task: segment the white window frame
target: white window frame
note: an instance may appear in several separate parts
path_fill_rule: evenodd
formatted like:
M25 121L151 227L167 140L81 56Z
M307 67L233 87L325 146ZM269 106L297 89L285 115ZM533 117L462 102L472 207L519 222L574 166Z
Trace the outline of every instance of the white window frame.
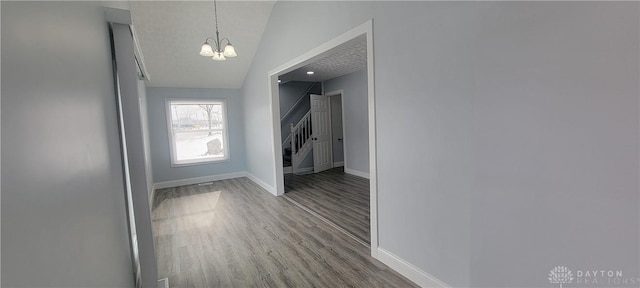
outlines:
M188 98L190 99L182 98L167 98L165 102L168 137L170 149L170 157L171 167L177 167L208 164L225 162L229 162L231 153L228 132L227 102L226 99L200 99ZM176 144L173 127L171 105L173 104L181 104L198 105L207 104L222 105L222 113L223 123L222 132L224 152L224 157L218 157L214 159L210 158L185 160L177 160Z

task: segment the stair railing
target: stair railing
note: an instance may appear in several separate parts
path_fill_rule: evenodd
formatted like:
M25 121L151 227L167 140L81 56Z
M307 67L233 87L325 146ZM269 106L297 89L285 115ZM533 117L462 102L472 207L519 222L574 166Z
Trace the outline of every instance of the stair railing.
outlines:
M311 141L312 132L311 119L311 111L310 111L296 124L291 123L291 135L292 165L293 173L296 173L299 166L304 158L308 154L311 149L311 145L313 141Z
M297 100L291 107L281 118L281 122L282 122L290 116L298 107L309 94L312 89L317 85L317 82L312 82L312 83L301 95Z
M286 144L291 142L291 138L292 134L290 133L289 133L286 138L282 141L282 146L283 148L286 147ZM292 122L291 125L294 125Z

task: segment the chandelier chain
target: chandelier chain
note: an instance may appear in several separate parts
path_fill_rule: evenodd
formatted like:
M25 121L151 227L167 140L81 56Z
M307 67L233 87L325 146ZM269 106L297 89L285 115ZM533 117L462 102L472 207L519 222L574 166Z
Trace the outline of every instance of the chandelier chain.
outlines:
M215 19L216 33L218 32L218 23L217 12L217 8L216 1L214 0L214 15Z
M201 56L212 57L212 59L218 61L222 61L226 60L226 57L232 58L237 57L237 54L229 39L225 38L220 39L218 23L217 8L217 1L213 0L214 4L215 37L206 37L204 43L201 48L200 54ZM225 40L227 41L224 47L222 45ZM212 44L208 43L210 38L213 43Z

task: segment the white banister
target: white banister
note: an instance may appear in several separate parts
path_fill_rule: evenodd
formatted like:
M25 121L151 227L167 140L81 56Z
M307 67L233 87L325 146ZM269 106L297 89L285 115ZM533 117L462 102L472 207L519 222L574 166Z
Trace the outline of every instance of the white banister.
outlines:
M291 140L291 144L292 154L295 153L294 146L295 148L296 142L296 137L293 135L296 135L295 125L292 122L290 125L290 136L289 136ZM293 155L292 156L293 158Z
M289 133L288 133L287 137L282 141L282 147L286 147L286 144L291 142L291 135L293 134Z
M286 113L284 113L280 120L282 122L290 116L298 107L303 101L303 100L308 99L309 92L315 87L318 82L312 82L310 86L305 90L297 100L290 108Z
M308 154L311 149L312 145L311 137L312 133L311 128L311 111L310 111L295 125L291 122L291 135L292 163L292 167L293 173L296 173L299 166L304 158Z

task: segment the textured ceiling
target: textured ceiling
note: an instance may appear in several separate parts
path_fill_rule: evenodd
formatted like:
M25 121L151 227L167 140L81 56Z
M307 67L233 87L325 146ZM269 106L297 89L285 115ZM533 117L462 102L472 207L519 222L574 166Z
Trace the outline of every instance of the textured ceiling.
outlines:
M229 38L236 49L239 57L220 62L199 55L200 48L206 37L215 35L214 10L213 1L202 2L188 1L171 2L163 1L131 1L131 11L134 24L143 54L146 66L151 79L147 86L158 87L235 88L240 88L249 69L265 28L275 1L217 1L218 23L221 38Z
M280 76L279 79L284 82L293 81L298 81L321 82L367 68L366 40L366 36L363 35L331 50L318 60L300 68ZM307 71L313 71L314 75L307 75Z

